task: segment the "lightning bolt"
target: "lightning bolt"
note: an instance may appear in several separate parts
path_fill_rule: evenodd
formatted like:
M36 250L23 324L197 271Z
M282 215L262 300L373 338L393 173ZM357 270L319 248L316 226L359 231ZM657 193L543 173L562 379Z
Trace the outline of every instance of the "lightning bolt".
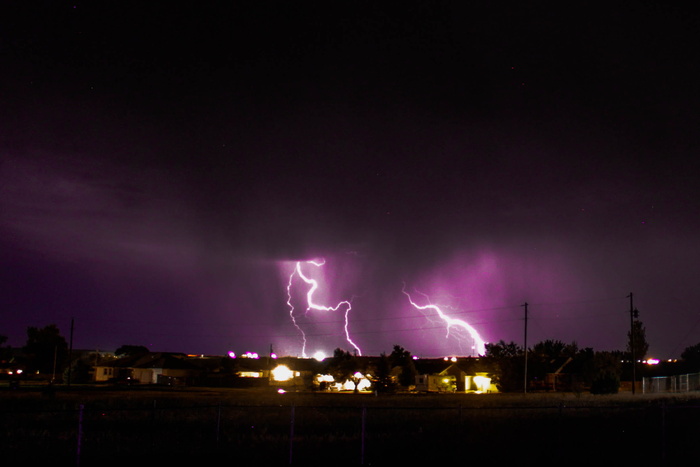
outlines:
M297 276L310 286L306 295L307 303L307 312L310 310L337 312L343 305L345 307L344 320L344 329L347 342L353 346L359 355L362 355L361 350L353 341L350 336L349 329L349 314L352 308L350 301L341 301L336 306L332 307L321 305L314 302L314 293L318 288L318 282L314 279L307 277L302 270L302 262L298 260L293 271L290 275L287 289L288 299L287 304L290 309L290 316L293 323L302 336L302 356L306 359L306 348L307 342L306 335L302 328L297 322L294 313L295 309L292 303L291 291L293 284L294 277ZM320 268L325 264L325 260L319 261L307 261L304 263Z
M306 352L305 352L307 341L305 333L302 328L298 324L294 315L294 307L292 304L291 290L293 282L293 279L299 266L299 262L297 262L294 270L290 275L288 284L287 289L287 293L288 297L287 304L291 310L289 312L291 320L294 325L300 333L302 337L302 357L307 358Z
M447 333L446 338L449 337L451 328L454 327L460 328L466 331L470 335L474 342L474 345L478 355L483 355L486 353L484 341L476 330L470 325L464 321L450 317L443 312L441 308L436 305L431 304L423 305L419 305L413 301L410 295L405 289L405 282L403 285L402 291L407 297L412 306L419 310L424 311L429 309L435 311L438 316L446 323ZM429 297L427 295L423 294L425 297Z

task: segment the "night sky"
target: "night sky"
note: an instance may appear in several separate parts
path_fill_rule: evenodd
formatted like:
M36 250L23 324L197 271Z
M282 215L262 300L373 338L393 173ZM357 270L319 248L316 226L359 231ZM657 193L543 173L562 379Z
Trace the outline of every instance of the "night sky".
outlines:
M698 13L662 2L563 3L555 2L389 2L223 2L227 7L195 3L46 1L2 3L0 19L0 330L14 348L26 343L26 327L56 324L67 339L74 318L74 348L112 350L124 344L145 345L152 350L224 355L227 351L299 355L353 348L348 336L366 356L390 351L395 343L420 356L474 355L474 339L458 327L447 328L434 311L414 308L402 290L422 305L438 305L447 315L473 326L485 341L524 341L524 302L528 303L528 345L551 338L601 350L625 350L630 322L630 291L646 329L651 357L673 358L700 341L700 165L697 158L700 93ZM318 281L314 303L337 310L306 310L308 285L294 268L297 262L306 278Z

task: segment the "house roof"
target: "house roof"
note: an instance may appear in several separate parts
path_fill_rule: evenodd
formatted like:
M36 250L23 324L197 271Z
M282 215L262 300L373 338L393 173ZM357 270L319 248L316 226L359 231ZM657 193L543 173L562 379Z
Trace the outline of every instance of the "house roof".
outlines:
M103 362L100 362L101 366L113 367L118 368L126 368L133 367L135 363L142 359L144 357L143 353L138 355L129 355L119 358L115 359L111 359Z
M276 365L286 365L290 370L299 371L321 372L325 366L325 363L312 358L281 357L276 360Z
M219 369L224 366L224 362L231 359L230 357L218 356L187 356L185 361L190 363L198 368L209 370L214 370Z
M442 359L419 359L414 361L414 365L416 369L419 374L437 374L443 371L452 364L449 362L445 361Z
M156 368L179 369L194 369L199 367L186 360L186 355L181 353L175 353L158 352L127 356L123 357L112 362L108 366L120 368Z
M472 374L479 371L485 371L481 368L483 364L479 358L470 357L458 358L456 362L448 361L442 359L420 359L415 361L415 366L419 374L440 374L450 372L456 372L460 371L466 374Z
M186 356L160 353L157 353L152 355L146 356L135 364L134 368L156 368L179 369L198 369L199 367L190 361L188 361ZM146 358L150 356L152 358Z
M250 371L262 371L269 370L273 368L277 365L274 360L269 357L251 358L246 358L240 357L235 359L235 366L237 370Z
M227 357L193 357L182 353L160 352L153 352L144 354L128 356L116 359L111 358L101 362L98 366L121 368L156 368L179 369L214 369L222 366ZM258 359L248 358L237 358L234 365L237 371L266 371L282 364L295 371L309 371L315 373L322 373L327 366L329 359L321 361L311 358L281 357L274 360L268 357L263 357ZM481 368L482 363L479 358L466 357L458 358L456 362L447 361L442 358L428 359L418 359L413 361L418 374L438 374L448 371L461 371L468 374L486 370ZM378 357L363 357L356 358L364 361L365 366L370 367L378 362Z

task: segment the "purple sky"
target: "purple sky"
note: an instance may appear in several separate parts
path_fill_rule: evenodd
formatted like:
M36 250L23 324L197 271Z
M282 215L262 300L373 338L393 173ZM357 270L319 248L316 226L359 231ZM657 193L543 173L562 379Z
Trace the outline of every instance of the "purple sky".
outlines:
M302 355L302 330L307 338L306 353L352 347L344 334L344 311L304 310L308 286L296 276L289 297L287 287L296 262L324 258L322 268L304 263L319 286L313 298L326 307L349 301L348 332L363 354L376 355L399 344L418 355L472 354L472 340L412 307L402 289L476 328L485 341L523 341L523 302L529 302L528 344L552 338L600 350L625 349L629 319L629 293L633 291L653 357L671 358L700 341L700 278L699 218L697 13L652 2L585 10L518 5L507 7L402 4L400 9L355 2L333 9L328 4L231 6L214 9L119 3L58 2L2 6L0 46L0 332L14 348L26 343L26 327L57 324L66 337L75 318L74 347L112 350L123 344L145 345L154 350L214 354L275 351L287 355Z

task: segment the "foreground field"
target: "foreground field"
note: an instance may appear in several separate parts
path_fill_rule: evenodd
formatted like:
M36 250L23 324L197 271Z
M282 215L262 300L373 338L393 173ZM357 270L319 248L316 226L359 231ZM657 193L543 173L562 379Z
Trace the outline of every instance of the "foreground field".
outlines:
M7 460L77 465L150 465L154 462L211 462L276 464L393 465L400 463L444 462L460 459L464 462L594 462L606 464L618 461L668 462L694 457L700 402L698 394L666 396L620 394L612 396L557 394L426 395L404 394L375 396L371 394L291 393L279 394L272 390L208 389L167 390L152 388L73 388L52 393L24 388L12 391L0 388L0 448Z

